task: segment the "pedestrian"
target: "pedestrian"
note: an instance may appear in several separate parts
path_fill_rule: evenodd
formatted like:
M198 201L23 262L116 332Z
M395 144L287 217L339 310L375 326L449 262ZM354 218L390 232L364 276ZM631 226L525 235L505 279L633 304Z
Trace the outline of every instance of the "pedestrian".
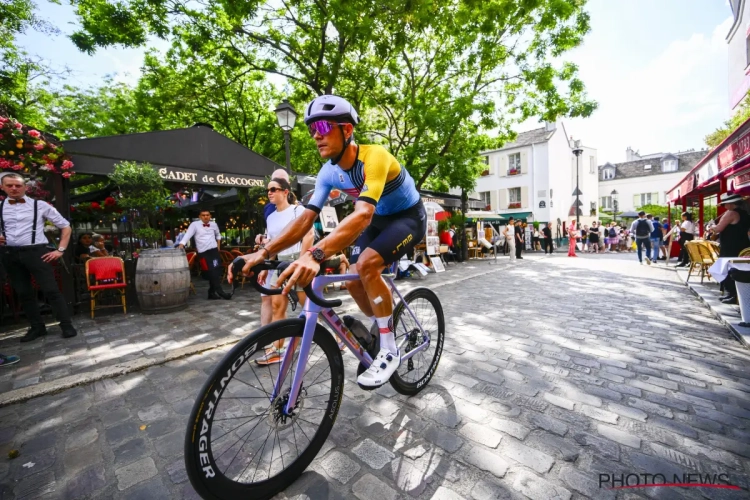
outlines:
M517 258L516 247L516 231L515 227L514 218L510 216L508 223L505 227L503 232L505 237L505 240L508 246L508 252L510 256L510 260L513 260Z
M709 229L712 234L721 236L721 241L719 253L719 258L729 258L739 256L740 252L749 246L748 233L750 229L750 216L745 202L740 195L726 193L721 196L719 204L724 205L727 211L722 215L718 224ZM736 282L728 276L721 284L728 295L720 301L729 304L738 304Z
M690 263L690 259L685 246L686 242L694 240L695 228L692 214L688 212L683 212L681 216L682 220L680 224L680 233L679 241L681 248L679 258L679 264L675 267L687 267Z
M524 247L524 231L520 219L515 222L515 230L514 228L515 236L515 251L516 259L524 259L521 255L522 251Z
M568 229L569 245L568 257L577 257L576 252L576 244L578 233L576 226L575 221L571 221Z
M634 235L637 249L637 254L640 264L643 264L644 257L643 252L644 245L646 249L645 259L647 264L651 266L651 259L649 256L651 253L651 236L654 231L654 227L650 219L647 218L645 211L639 211L639 218L634 221L631 226L630 233Z
M69 338L78 335L72 323L71 314L65 299L59 289L52 265L63 256L70 239L72 230L69 223L52 205L26 196L26 181L19 173L7 173L2 178L2 188L8 197L0 203L0 259L9 276L11 284L18 295L24 312L30 323L30 328L20 340L24 343L48 334L40 312L35 291L31 281L33 277L46 298L60 323L63 338ZM47 220L61 230L60 243L56 249L51 251L48 247L49 243L44 233L44 227Z
M545 255L553 255L553 243L552 238L551 223L548 222L542 230L543 238L543 242Z
M610 252L619 252L618 247L619 243L618 234L618 230L614 221L610 223L608 230L608 237L610 248L609 247Z
M657 262L659 255L659 250L661 243L663 239L663 229L658 217L653 217L652 214L646 214L646 218L651 221L654 229L650 236L651 252L651 262Z
M586 224L581 228L580 232L581 250L582 252L586 252L588 243L589 228Z
M532 244L534 252L535 251L539 250L541 246L540 235L539 229L535 227L533 231L532 241L533 245Z
M667 254L668 249L667 245L669 240L671 227L669 223L669 219L666 217L661 219L662 231L662 238L660 242L660 249L663 256L658 259L668 261L669 257Z
M192 222L189 226L184 237L178 247L183 249L191 243L191 238L195 237L196 248L199 259L203 259L208 269L206 273L209 280L208 300L216 300L220 299L231 300L232 295L223 291L221 283L223 271L222 260L219 252L222 237L217 224L210 220L212 216L210 210L204 209L199 214L200 220Z
M593 221L591 226L589 229L588 240L589 238L589 251L593 253L598 253L600 246L600 233L597 221Z
M268 241L272 241L282 233L285 227L301 216L305 209L302 205L299 205L288 181L282 178L273 178L268 184L267 190L269 202L275 206L275 211L271 212L267 219L267 229ZM311 228L303 239L297 244L286 249L275 256L268 255L267 258L283 261L292 262L296 260L314 244L314 232ZM280 363L284 352L284 339L275 342L265 350L264 356L255 361L258 365L267 365ZM272 321L279 321L286 318L289 299L287 295L274 295L270 297L272 306ZM269 271L262 271L257 278L258 282L263 284L267 288L274 288L278 282L279 271L272 270L269 278ZM304 303L306 299L303 291L296 291L300 302ZM343 343L339 342L339 348L343 349Z

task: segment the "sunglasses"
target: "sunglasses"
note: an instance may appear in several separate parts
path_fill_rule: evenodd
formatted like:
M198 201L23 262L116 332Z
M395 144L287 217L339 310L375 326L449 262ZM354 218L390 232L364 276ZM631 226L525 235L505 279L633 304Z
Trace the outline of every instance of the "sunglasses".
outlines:
M328 135L335 127L339 125L344 125L339 123L322 120L311 123L308 127L309 132L311 136L314 136L316 133L322 136Z
M278 191L284 191L284 189L275 187L270 187L267 189L268 193L275 193Z

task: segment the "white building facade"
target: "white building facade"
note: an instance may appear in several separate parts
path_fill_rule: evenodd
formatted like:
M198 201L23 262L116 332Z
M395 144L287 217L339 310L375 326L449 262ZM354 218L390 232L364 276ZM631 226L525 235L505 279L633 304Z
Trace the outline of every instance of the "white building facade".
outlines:
M734 111L750 89L750 52L750 0L728 0L733 14L733 23L726 38L728 45L728 77L729 109Z
M544 223L571 220L575 218L572 208L575 201L574 193L576 186L576 166L579 166L578 177L581 207L581 222L587 224L597 218L598 178L596 149L580 145L583 151L577 163L572 150L573 145L568 139L562 123L548 123L542 128L520 133L514 142L505 145L500 149L481 152L488 168L477 181L475 192L470 195L483 200L487 209L500 214Z
M668 153L661 153L642 156L628 148L626 156L630 161L615 164L608 162L599 167L599 206L606 212L612 212L614 198L613 191L617 191L618 213L636 211L641 207L648 204L667 206L667 191L672 188L707 154L707 150L679 152L674 154Z

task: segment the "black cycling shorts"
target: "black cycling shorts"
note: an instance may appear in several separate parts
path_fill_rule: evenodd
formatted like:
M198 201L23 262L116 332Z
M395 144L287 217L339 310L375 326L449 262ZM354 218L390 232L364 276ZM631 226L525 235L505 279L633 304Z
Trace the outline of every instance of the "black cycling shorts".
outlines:
M426 231L426 213L421 199L417 204L406 210L387 216L374 215L371 223L357 239L351 253L350 261L352 265L356 263L361 252L368 248L375 250L383 259L385 264L390 264L398 260L409 251L424 238Z

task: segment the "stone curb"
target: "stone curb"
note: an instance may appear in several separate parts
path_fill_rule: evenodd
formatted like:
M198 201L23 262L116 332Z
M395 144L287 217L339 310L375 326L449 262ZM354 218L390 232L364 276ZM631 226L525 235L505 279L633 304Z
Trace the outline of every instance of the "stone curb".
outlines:
M30 399L63 391L78 386L108 378L112 378L143 370L153 366L239 342L244 336L226 337L169 351L163 357L153 358L143 358L126 362L80 374L68 376L49 382L44 382L27 387L9 391L0 395L0 407L22 402ZM432 285L430 289L434 289L494 273L505 269L509 266L494 266L489 269ZM356 304L339 309L339 313L357 312L358 308ZM416 285L405 290L401 290L405 295L410 289L422 286L420 281L411 281Z
M750 328L743 328L738 325L739 321L734 321L724 313L730 310L735 306L730 306L719 302L718 297L714 297L713 292L708 292L701 293L702 290L697 289L692 283L686 281L687 273L684 271L677 271L678 277L683 281L690 291L704 303L709 310L723 325L727 327L734 336L739 341L746 347L750 347Z

